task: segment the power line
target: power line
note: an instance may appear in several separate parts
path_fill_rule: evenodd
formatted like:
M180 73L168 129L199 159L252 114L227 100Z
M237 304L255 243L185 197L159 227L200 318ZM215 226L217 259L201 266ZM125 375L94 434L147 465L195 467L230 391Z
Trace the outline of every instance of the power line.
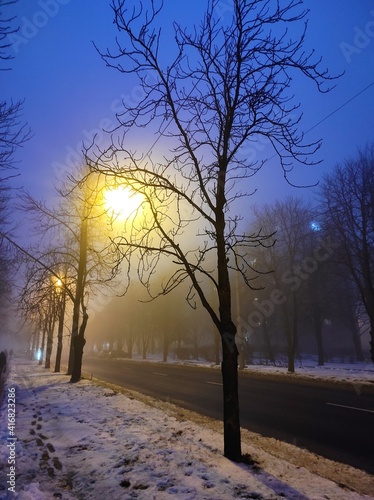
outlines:
M367 90L374 85L374 81L367 86L352 97L346 101L341 105L318 122L305 132L305 134L308 133L322 123L332 116L363 93Z
M318 122L306 131L304 132L304 136L305 135L314 129L318 126L336 113L359 96L365 92L367 90L374 85L374 81L373 81L363 89L353 96L346 101ZM278 153L274 153L268 160L272 160L274 158L278 156ZM289 184L294 185L288 181L287 177L287 173L286 170L284 175L286 179ZM296 187L314 187L312 186L293 186ZM284 148L280 150L284 152Z

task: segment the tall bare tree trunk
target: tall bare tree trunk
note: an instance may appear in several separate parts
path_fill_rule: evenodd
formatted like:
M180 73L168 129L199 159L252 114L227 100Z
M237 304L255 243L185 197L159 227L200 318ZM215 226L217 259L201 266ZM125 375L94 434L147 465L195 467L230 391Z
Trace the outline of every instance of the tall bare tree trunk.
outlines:
M268 328L267 322L265 319L262 324L262 331L263 331L265 347L266 355L269 361L273 364L275 364L275 360L273 348L271 344L271 340Z
M239 413L238 378L238 352L235 341L235 327L232 323L221 336L222 340L222 361L221 368L223 384L223 411L224 433L224 456L229 459L236 462L240 462L242 457L241 448L240 422Z

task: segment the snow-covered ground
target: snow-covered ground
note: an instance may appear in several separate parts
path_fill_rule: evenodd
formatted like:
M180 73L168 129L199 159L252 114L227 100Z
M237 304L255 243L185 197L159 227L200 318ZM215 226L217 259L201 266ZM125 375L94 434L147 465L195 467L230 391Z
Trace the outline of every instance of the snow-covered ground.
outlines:
M192 418L192 414L171 405L143 397L138 400L132 393L86 380L71 385L67 376L50 372L34 363L14 358L1 411L0 434L0 498L24 500L61 499L152 499L159 500L173 498L184 500L265 499L348 499L373 498L374 478L364 472L332 462L295 447L245 431L243 435L243 451L252 457L254 465L234 464L222 456L222 435L220 423L201 417ZM11 397L15 388L16 418L13 442L8 427L8 393ZM8 491L15 477L15 493ZM362 382L362 378L356 374L352 383Z
M273 375L307 379L320 380L332 382L352 384L358 387L362 385L374 387L374 366L372 363L358 362L351 364L334 362L326 363L322 366L318 366L315 362L309 361L304 361L296 366L295 370L295 374L288 374L286 368L277 366L267 365L252 365L246 368L247 371L251 371L259 373L263 375Z

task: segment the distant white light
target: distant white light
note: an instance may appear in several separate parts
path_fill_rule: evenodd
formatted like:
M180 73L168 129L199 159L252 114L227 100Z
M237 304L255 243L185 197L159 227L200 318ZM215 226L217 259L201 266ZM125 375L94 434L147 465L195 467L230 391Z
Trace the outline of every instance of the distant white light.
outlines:
M35 354L37 361L39 361L41 360L42 353L40 349L36 352L36 356Z
M311 230L317 232L315 231L320 231L321 229L321 227L319 223L315 221L312 221L310 224L310 226Z

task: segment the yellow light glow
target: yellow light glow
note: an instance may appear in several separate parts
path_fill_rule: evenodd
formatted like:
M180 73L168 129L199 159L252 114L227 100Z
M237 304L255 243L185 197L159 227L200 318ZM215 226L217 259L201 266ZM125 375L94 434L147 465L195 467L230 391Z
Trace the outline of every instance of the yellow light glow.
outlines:
M62 283L61 279L56 279L56 286L58 287L62 287Z
M120 186L115 188L110 188L105 191L104 196L106 210L111 213L110 215L116 218L126 219L134 212L138 209L141 204L142 198L139 194L125 187Z

